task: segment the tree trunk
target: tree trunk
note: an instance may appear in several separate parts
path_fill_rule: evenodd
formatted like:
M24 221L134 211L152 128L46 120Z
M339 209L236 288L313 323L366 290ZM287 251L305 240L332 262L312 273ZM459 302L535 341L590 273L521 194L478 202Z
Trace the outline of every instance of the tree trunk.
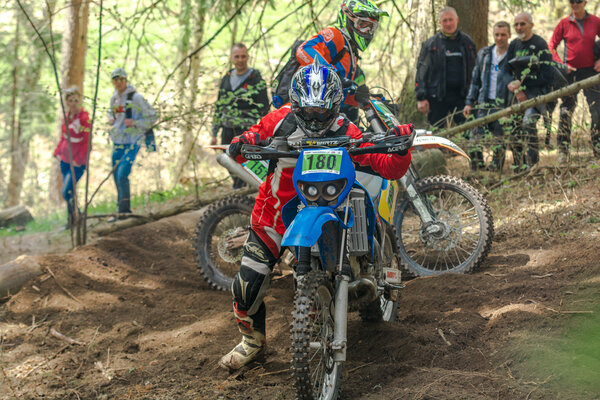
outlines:
M61 60L60 73L63 91L72 86L77 86L83 95L83 88L85 68L85 58L87 46L87 33L89 9L90 0L76 0L68 2L69 12L67 22L67 26L63 35L61 52L62 56ZM61 194L62 182L62 178L59 167L56 163L52 163L52 167L49 185L49 196L51 201L55 204L59 204L62 200ZM58 133L57 142L60 138L60 134L63 118L63 108L58 109Z
M28 222L33 220L32 215L26 207L22 205L17 205L0 211L0 227L6 227L12 225L24 225Z
M17 148L19 142L18 139L16 123L17 117L18 78L17 68L18 60L18 52L20 40L20 20L18 10L16 13L16 22L13 60L12 81L11 106L10 133L10 153L11 157L10 176L8 186L7 195L5 199L5 206L10 207L18 204L20 197L20 190L16 190L19 186L13 179L13 170L15 170L20 163Z
M474 40L477 50L488 45L488 22L489 0L448 0L447 2L448 6L455 8L459 17L459 29L467 34Z
M426 124L425 116L417 111L415 95L415 78L416 66L422 43L435 32L435 19L431 16L435 14L434 7L434 1L427 1L409 0L408 7L410 11L409 23L412 28L411 32L412 36L411 56L407 61L409 64L407 69L408 73L404 81L400 97L400 102L402 106L401 112L399 117L401 121L409 121L418 126Z
M75 0L69 2L69 11L67 27L63 36L62 49L61 75L63 84L63 90L74 85L78 87L83 95L83 89L85 66L85 58L87 46L87 37L89 6L90 0Z
M34 257L22 255L16 259L0 266L0 297L5 297L17 293L25 283L34 277L42 274L42 269L36 258Z
M182 147L176 169L176 179L175 183L179 181L191 157L194 157L196 140L199 130L198 122L194 111L196 106L196 102L198 89L198 82L200 74L200 52L194 55L189 61L189 68L181 68L185 70L187 81L180 79L181 100L180 102L184 116L183 137ZM197 48L201 46L204 35L204 28L206 16L206 6L204 0L196 0L195 5L192 9L193 25L192 33L194 32L192 48ZM187 51L181 54L182 58L187 55Z

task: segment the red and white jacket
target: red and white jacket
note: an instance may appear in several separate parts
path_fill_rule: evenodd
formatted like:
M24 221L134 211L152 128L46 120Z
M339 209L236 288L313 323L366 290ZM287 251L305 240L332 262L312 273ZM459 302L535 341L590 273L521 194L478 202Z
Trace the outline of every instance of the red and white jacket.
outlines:
M570 66L576 68L580 68L593 67L595 61L593 51L596 36L600 38L600 18L587 13L583 21L583 31L581 31L577 22L572 14L567 17L562 19L556 27L548 44L554 60L560 63L565 63ZM565 42L565 54L563 61L555 50L563 39Z
M85 111L82 108L79 113L75 115L72 119L69 119L69 115L67 115L70 137L73 160L74 164L78 166L87 164L88 144L90 128L89 114ZM54 152L54 157L59 157L64 163L70 163L69 156L68 136L66 132L66 127L63 120L61 138Z
M266 180L260 187L251 218L252 228L269 248L274 255L278 257L280 240L286 229L281 218L281 208L296 195L292 180L293 170L297 160L284 158L278 160L275 170L267 176ZM388 179L399 179L406 173L411 161L410 152L403 156L396 154L368 154L351 156L353 161L362 166L369 166L382 177ZM271 112L261 119L258 124L251 127L248 131L258 133L261 141L274 136L281 136L278 130L291 110L289 104ZM357 126L345 120L341 114L328 133L332 136L348 135L355 139L361 139L362 133ZM298 127L292 132L283 134L288 137L288 142L299 142L306 134ZM236 160L241 163L246 160L240 155ZM231 143L239 142L239 137L235 137ZM361 147L373 146L372 144L364 143ZM339 131L345 129L345 132Z

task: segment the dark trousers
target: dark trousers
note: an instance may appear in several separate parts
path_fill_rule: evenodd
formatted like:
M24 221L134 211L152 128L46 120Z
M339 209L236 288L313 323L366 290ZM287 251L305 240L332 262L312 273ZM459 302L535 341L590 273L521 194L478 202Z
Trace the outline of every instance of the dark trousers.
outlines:
M513 155L513 162L516 170L526 169L531 167L538 163L539 159L539 142L536 124L540 117L546 113L545 108L543 105L538 108L529 108L522 114L514 115L510 123L511 129L511 141L510 145Z
M73 195L74 191L73 179L71 171L70 164L60 160L60 167L63 181L62 186L62 195L67 204L67 208L69 217L69 221L72 221L72 217L74 209ZM80 180L87 166L83 165L81 166L74 166L73 168L75 175L75 184Z
M567 154L569 150L572 119L572 114L577 102L577 94L563 98L560 108L560 112L559 129L557 139L559 150ZM583 90L591 113L591 124L590 129L593 149L595 157L600 157L600 86L594 86ZM567 75L567 79L569 84L588 78L596 74L592 67L587 68L581 68Z
M124 145L115 145L113 151L112 157L113 177L116 185L118 197L117 199L118 213L131 213L130 196L130 185L129 176L131 172L134 161L140 148L139 144L126 144Z
M242 134L247 130L240 128L229 128L223 127L221 133L221 144L230 144L233 138ZM233 188L238 189L244 187L245 185L244 181L239 178L232 175L233 183Z
M471 170L480 169L485 167L483 152L484 147L482 143L491 143L491 147L493 154L492 161L490 167L491 170L501 170L503 166L504 162L506 146L504 128L499 121L494 121L486 125L481 126L470 131L468 136L469 144L469 155L471 158ZM489 100L479 108L475 114L475 118L481 118L500 110L500 108L493 106L495 100Z
M456 96L447 96L443 100L428 98L430 108L427 117L429 123L436 128L442 128L446 127L446 121L449 116L455 124L459 125L465 122L465 118L462 112L465 105L464 98Z

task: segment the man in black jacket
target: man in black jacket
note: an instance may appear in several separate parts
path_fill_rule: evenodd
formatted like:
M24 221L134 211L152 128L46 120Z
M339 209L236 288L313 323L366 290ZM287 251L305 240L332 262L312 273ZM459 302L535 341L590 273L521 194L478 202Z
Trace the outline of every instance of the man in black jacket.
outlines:
M428 123L439 127L443 126L447 115L452 113L452 119L457 123L462 123L465 119L461 112L465 105L464 101L470 84L476 53L475 44L468 35L458 30L458 16L455 9L451 7L445 7L440 12L439 20L441 27L441 31L425 41L422 45L417 66L415 89L416 98L418 102L418 110L423 113L427 113Z
M221 144L230 144L232 139L242 134L269 111L269 103L266 84L259 71L248 66L248 54L247 47L242 43L235 43L231 51L231 58L234 68L229 70L225 76L221 79L213 122L211 144L216 144L218 132L222 129L221 138ZM243 181L233 176L234 183L233 188L239 188L243 186Z
M512 75L513 80L507 86L509 91L508 96L509 105L516 100L519 103L547 93L552 82L552 57L545 40L532 32L533 24L531 15L527 13L521 13L514 17L514 27L518 37L509 44L506 58L508 62L504 68L504 72ZM536 125L539 117L546 112L545 104L526 109L523 114L514 116L512 122L512 146L515 169L525 169L533 166L539 162L539 142Z
M499 21L493 27L494 44L483 48L478 53L468 94L465 101L466 105L462 111L467 119L475 106L475 117L479 118L497 111L502 108L506 107L506 94L507 76L502 71L507 62L506 56L511 33L509 22ZM501 170L504 162L505 148L502 125L497 120L484 127L475 128L471 133L471 140L479 143L489 132L496 138L493 148L493 158L489 170ZM485 167L481 144L475 143L473 147L469 152L471 157L471 169L475 170Z

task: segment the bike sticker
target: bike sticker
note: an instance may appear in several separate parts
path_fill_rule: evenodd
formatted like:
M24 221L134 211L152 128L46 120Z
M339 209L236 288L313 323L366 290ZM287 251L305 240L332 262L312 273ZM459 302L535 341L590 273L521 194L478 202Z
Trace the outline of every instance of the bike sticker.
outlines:
M264 161L255 160L251 160L241 164L246 170L248 172L257 180L262 183L266 180L268 169L268 162L263 160Z
M340 174L342 157L342 150L336 150L324 149L322 150L307 150L303 152L302 167L302 175L313 173L327 173Z
M373 100L372 102L380 118L388 128L392 128L394 126L399 125L399 123L395 116L386 105L382 102L378 100Z
M385 274L385 278L386 282L394 284L400 284L401 282L401 275L400 270L396 269L388 268L383 268L383 270Z

